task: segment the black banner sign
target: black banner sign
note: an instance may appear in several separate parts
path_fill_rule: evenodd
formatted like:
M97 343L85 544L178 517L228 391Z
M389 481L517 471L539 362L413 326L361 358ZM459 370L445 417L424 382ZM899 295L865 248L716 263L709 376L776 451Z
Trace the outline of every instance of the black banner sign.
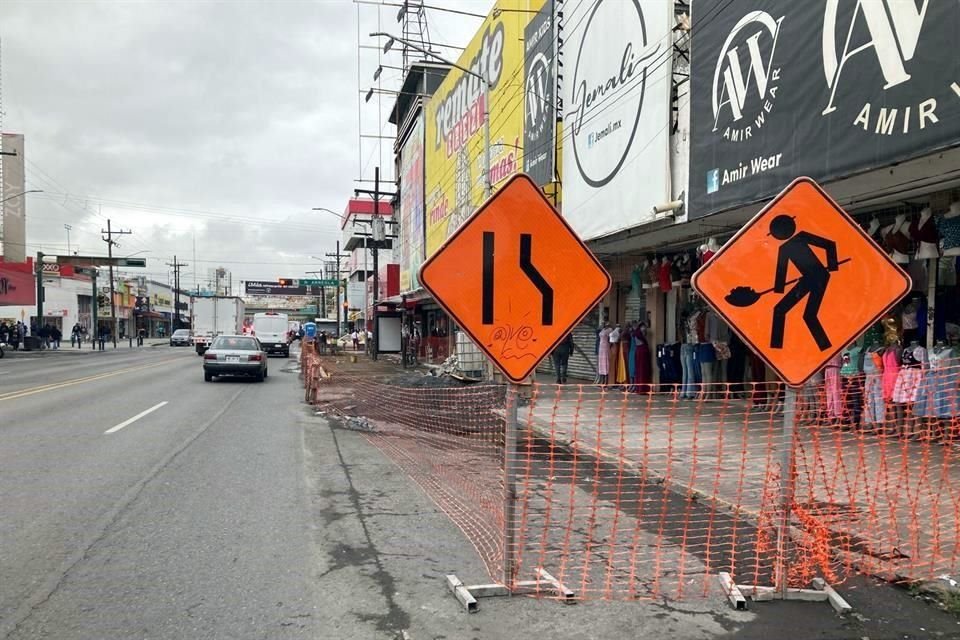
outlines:
M245 281L245 291L246 295L276 295L281 296L308 295L310 292L308 287L304 286L283 286L275 281Z
M525 48L524 62L525 82L523 170L540 186L550 183L554 176L554 134L556 126L556 98L555 57L553 19L553 2L547 1L540 12L534 16L525 28L524 44Z
M960 143L960 56L955 53L960 32L960 7L956 1L900 0L734 0L730 3L699 3L693 16L692 65L692 135L689 212L691 218L765 199L802 174L825 182L899 162Z

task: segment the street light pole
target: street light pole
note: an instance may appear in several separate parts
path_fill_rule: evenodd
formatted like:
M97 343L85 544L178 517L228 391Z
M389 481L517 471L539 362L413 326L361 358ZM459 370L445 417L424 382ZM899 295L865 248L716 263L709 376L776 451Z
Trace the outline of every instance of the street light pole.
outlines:
M425 55L429 56L462 72L478 79L483 83L484 89L484 165L485 169L484 192L485 198L489 198L492 193L491 170L490 110L490 83L485 76L453 62L412 42L385 32L372 32L370 37L389 37L388 44L396 41Z
M8 201L28 194L35 193L42 193L44 190L36 189L31 189L33 190L28 190L20 193L9 196L0 200L0 204ZM8 155L7 153L3 155Z

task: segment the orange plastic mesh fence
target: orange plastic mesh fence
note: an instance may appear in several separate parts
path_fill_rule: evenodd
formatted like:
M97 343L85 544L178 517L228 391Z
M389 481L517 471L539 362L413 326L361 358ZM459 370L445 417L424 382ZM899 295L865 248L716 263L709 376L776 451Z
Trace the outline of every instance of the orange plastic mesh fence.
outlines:
M774 586L779 559L786 562L790 586L808 586L815 576L837 584L858 571L904 580L930 579L960 569L960 466L957 461L960 368L922 371L914 389L885 390L863 375L844 380L834 377L796 392L793 487L788 539L780 542L782 459L788 445L782 416L786 390L775 382L754 385L698 384L686 398L677 386L640 394L626 387L534 384L518 411L518 444L508 457L514 473L513 517L507 536L504 525L504 385L467 385L411 374L395 376L396 366L337 363L334 359L309 356L303 362L308 399L320 409L354 417L372 443L404 469L456 523L479 552L493 580L502 581L505 557L512 569L507 583L534 579L536 568L543 568L582 598L626 599L652 597L684 598L716 592L718 571L730 572L738 585ZM542 583L543 596L553 595L550 585Z

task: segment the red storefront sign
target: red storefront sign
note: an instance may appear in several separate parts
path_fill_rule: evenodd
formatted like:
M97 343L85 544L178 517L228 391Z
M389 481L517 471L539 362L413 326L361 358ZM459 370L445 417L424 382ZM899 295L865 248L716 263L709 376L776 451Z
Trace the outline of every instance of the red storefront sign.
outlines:
M0 306L11 305L36 305L36 293L35 280L32 270L32 263L15 263L7 264L0 262Z

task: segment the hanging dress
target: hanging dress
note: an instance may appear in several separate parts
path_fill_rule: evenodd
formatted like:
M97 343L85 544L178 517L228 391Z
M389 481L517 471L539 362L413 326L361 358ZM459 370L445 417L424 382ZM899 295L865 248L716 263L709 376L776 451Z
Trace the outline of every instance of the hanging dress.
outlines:
M875 352L869 352L864 359L864 372L865 376L864 389L865 411L863 421L868 424L882 424L885 416L885 408L882 378L883 367L882 356Z
M922 346L904 348L902 355L901 363L893 393L893 402L901 404L911 404L917 401L919 389L923 376L923 369L926 359L926 351Z
M841 360L840 356L835 356L826 366L824 370L824 376L825 394L827 414L829 418L838 419L842 416L843 408L841 393L841 385L840 374Z
M915 408L917 415L933 418L948 419L960 414L960 399L958 395L960 391L960 360L955 355L955 351L949 347L939 352L930 355L930 368L925 379L930 379L929 402L923 406L919 400Z
M635 356L637 345L637 340L635 332L630 332L630 344L628 362L628 372L630 384L634 384L636 380L636 367Z
M609 336L611 332L611 328L605 327L599 331L598 350L598 360L597 369L598 375L605 376L609 374Z
M629 350L632 332L624 331L621 335L617 351L617 364L615 380L617 384L626 384L629 382L627 365L627 354Z
M892 401L900 367L900 358L896 348L892 346L885 349L882 358L883 367L882 380L882 386L883 398L886 403Z
M640 393L647 393L651 390L652 375L651 352L645 335L642 328L635 329L634 335L636 342L636 347L634 355L635 381L635 392Z

